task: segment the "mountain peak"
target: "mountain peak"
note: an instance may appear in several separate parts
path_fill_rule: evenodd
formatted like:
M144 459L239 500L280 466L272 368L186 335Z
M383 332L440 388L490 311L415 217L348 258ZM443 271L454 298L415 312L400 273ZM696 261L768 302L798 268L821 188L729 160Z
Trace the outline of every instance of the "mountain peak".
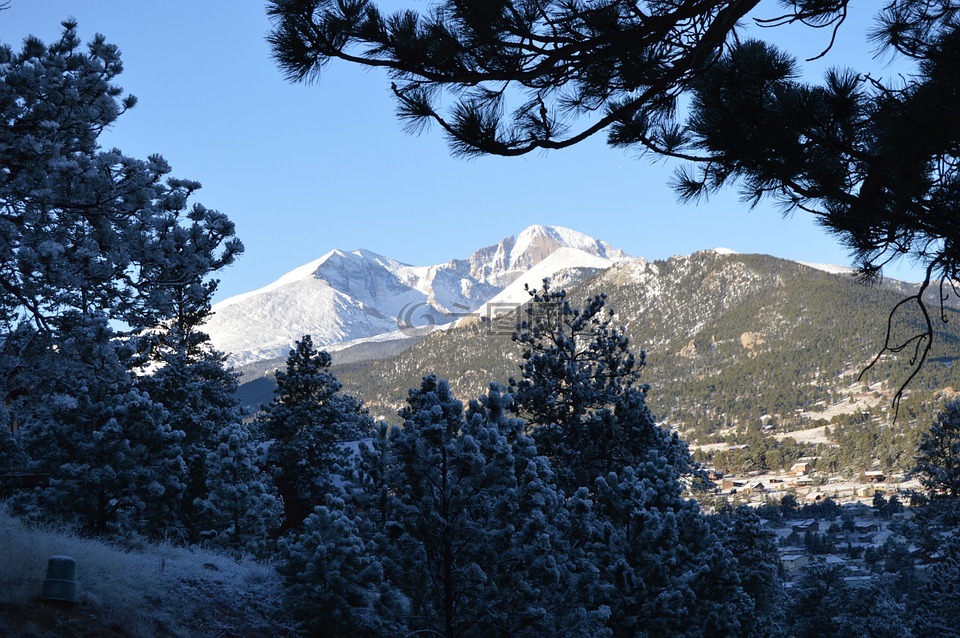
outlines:
M471 276L479 280L502 288L511 284L520 276L561 248L572 248L587 254L614 262L629 258L623 251L612 248L608 243L571 229L559 226L531 225L516 235L505 238L497 244L481 248L470 257L469 266Z
M229 298L214 307L214 315L205 326L217 348L228 353L234 366L284 356L295 339L310 333L319 347L396 332L450 323L455 318L475 311L534 268L538 277L547 276L569 284L627 257L601 240L564 227L536 225L474 253L469 259L457 259L435 266L411 266L362 248L346 252L335 248L317 259L294 269L260 289Z

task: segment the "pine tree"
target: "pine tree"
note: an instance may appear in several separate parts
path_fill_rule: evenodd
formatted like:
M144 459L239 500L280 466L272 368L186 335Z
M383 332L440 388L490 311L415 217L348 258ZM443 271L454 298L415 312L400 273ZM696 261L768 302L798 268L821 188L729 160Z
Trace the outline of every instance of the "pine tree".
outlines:
M343 480L351 470L353 455L346 444L370 436L374 423L359 401L341 392L341 384L329 370L332 360L328 352L315 350L310 336L306 335L296 343L288 358L285 371L276 372L277 387L273 401L263 409L258 421L264 436L270 443L268 461L276 475L276 482L284 501L285 511L284 529L300 525L314 507L325 502L326 494L341 494Z
M918 448L913 473L919 477L920 482L930 498L955 498L960 496L960 400L952 400L945 404L928 431L922 435Z
M306 520L299 540L285 543L288 579L301 579L290 586L294 604L323 635L337 635L337 630L322 627L351 627L351 632L404 635L419 632L447 636L587 636L604 635L605 609L589 609L581 592L582 580L594 575L582 549L566 545L574 519L553 484L550 468L525 430L525 423L509 415L511 397L494 386L465 410L444 381L428 375L417 390L410 390L406 407L400 411L404 427L385 429L361 455L361 462L347 501L331 497ZM317 609L330 619L330 626L315 617Z
M741 506L731 511L723 511L709 519L719 534L724 547L732 553L736 560L736 568L746 604L740 615L741 635L755 637L776 635L777 628L783 623L783 607L786 601L781 574L783 568L777 550L776 536L764 524L753 507Z
M256 442L248 426L239 422L230 422L221 428L214 439L215 446L208 450L204 465L205 473L204 491L192 503L196 519L195 527L201 540L208 546L240 553L266 554L268 537L281 523L283 511L282 501L277 497L271 478L263 469L263 460L257 453Z
M646 404L647 387L638 378L644 355L634 356L622 328L613 327L613 312L606 308L606 295L590 297L582 310L572 307L563 291L552 291L546 281L542 289L531 293L531 301L513 339L524 346L520 380L511 380L520 414L526 416L540 452L547 456L565 494L582 493L584 527L580 539L570 541L588 546L586 559L597 571L597 578L586 586L590 609L605 606L611 611L606 626L614 636L630 636L646 630L656 635L739 635L743 630L738 620L743 603L736 563L693 500L684 499L684 482L697 475L686 445L674 434L659 428Z
M210 389L235 390L235 380L223 377L222 358L208 360L218 371L190 369L203 336L194 330L207 314L216 283L210 275L233 262L243 249L227 216L189 200L200 187L198 182L169 177L170 167L159 154L140 160L100 147L99 135L137 102L114 83L123 69L118 48L98 35L84 49L73 21L65 21L60 39L48 45L30 36L19 51L0 44L0 149L0 305L0 335L6 343L20 330L35 336L30 348L20 351L18 365L0 370L5 402L17 396L15 419L24 427L20 439L29 465L52 473L51 488L35 499L49 515L61 497L87 483L100 502L61 507L64 513L95 533L128 528L178 539L184 535L184 499L191 504L203 484L204 439L212 438L237 408ZM140 343L159 343L152 359L164 372L137 384L117 365L138 366L144 361L126 350L119 359L113 333L103 323L127 326ZM190 477L184 477L179 445L185 436ZM206 373L209 386L204 392L195 387Z
M231 263L244 247L234 236L234 227L224 215L197 205L188 209L188 200L201 185L193 181L166 177L172 169L159 154L140 160L123 155L118 149L102 150L98 136L137 102L133 96L122 97L122 89L113 83L123 69L119 49L98 34L84 51L74 22L66 21L60 39L48 45L33 37L27 38L19 52L0 44L0 148L0 229L0 324L6 327L23 317L44 331L50 319L70 309L86 313L101 312L136 327L148 318L145 306L164 307L163 318L171 316L170 303L159 301L173 289L187 290L215 271Z
M130 340L138 352L128 365L138 367L137 385L168 410L170 426L184 436L182 445L187 469L186 485L176 514L182 540L195 544L206 538L208 543L232 548L260 546L266 529L274 529L279 521L274 511L275 491L272 480L252 461L258 456L259 439L242 422L245 416L237 396L239 375L226 367L227 356L213 348L208 335L201 330L211 314L212 298L218 282L204 277L224 265L217 249L233 232L233 226L225 216L197 204L188 212L189 225L180 224L175 217L157 218L154 230L161 240L152 247L147 278L152 282L128 313L128 321L137 330ZM232 520L246 507L250 507L249 521ZM231 470L224 466L231 457L237 466ZM262 497L260 506L250 501Z
M389 555L387 577L409 596L411 603L410 631L434 631L445 636L456 636L477 621L476 591L485 575L482 565L476 563L485 532L476 523L475 516L483 516L490 511L491 502L484 502L486 482L494 478L486 473L485 459L474 440L460 436L464 421L462 403L453 397L446 382L428 375L418 389L409 391L406 405L400 412L402 427L391 431L387 480L392 489L391 516L388 529L397 550Z
M567 544L566 534L571 524L563 495L556 487L554 475L546 458L541 455L524 421L512 415L513 397L494 382L485 394L469 402L460 436L472 440L483 457L484 496L487 502L473 509L484 535L484 568L491 582L483 593L481 607L489 610L483 625L507 628L522 634L556 635L565 630L575 633L588 633L600 627L574 595L577 574L584 567L581 552Z
M955 528L939 536L939 544L937 550L941 557L941 561L930 568L929 578L925 578L916 595L914 627L916 636L960 636L960 579L960 542L956 539Z
M734 559L699 510L696 501L684 499L678 474L665 460L652 451L647 461L598 479L594 499L596 535L591 559L601 572L596 595L612 609L608 625L615 636L632 636L641 633L676 636L747 635L740 620L746 610Z
M225 356L211 348L197 345L189 349L174 347L157 348L148 368L136 377L136 386L166 408L168 425L182 436L181 446L187 470L184 489L175 514L177 538L190 543L197 543L217 528L209 528L209 517L203 517L198 510L200 500L209 502L212 487L215 491L245 490L243 485L216 484L237 477L233 473L217 471L209 466L212 459L218 466L223 460L216 460L225 435L233 432L249 449L245 451L234 450L231 454L239 454L243 459L254 458L259 441L253 432L241 433L235 431L250 427L243 424L244 413L236 396L239 376L225 367ZM268 476L259 477L249 474L247 479L265 483L268 493L273 483ZM154 333L136 342L151 341L159 334L166 338L166 333Z
M850 636L868 638L910 638L915 635L941 635L936 633L913 633L911 626L913 620L905 605L898 598L901 592L886 578L875 578L868 584L853 587L844 580L847 572L843 566L829 566L819 561L805 567L803 575L791 590L785 616L787 633L798 638L845 638Z
M511 397L494 386L463 413L462 404L451 395L447 383L428 375L418 389L409 391L408 405L400 411L404 426L391 432L388 478L392 493L387 543L398 550L386 559L387 575L411 600L410 630L432 631L447 635L485 635L493 631L516 635L593 635L600 630L603 613L582 604L573 590L577 566L576 553L566 546L568 517L544 459L540 457L521 420L509 416Z
M381 552L366 539L360 528L362 522L339 497L330 497L325 505L316 507L303 523L303 532L294 539L281 539L282 572L287 582L287 595L292 613L310 634L319 638L346 636L368 637L405 634L404 621L409 615L409 603L402 593L385 581Z
M545 279L542 289L530 292L531 300L525 310L526 317L512 338L523 347L520 379L510 379L517 412L528 421L540 452L549 457L561 487L569 493L581 486L590 488L597 477L644 461L649 450L656 450L683 474L692 473L693 465L686 447L677 436L658 427L646 403L648 386L640 382L640 373L644 364L644 352L634 355L623 329L613 324L614 312L606 307L607 297L603 294L588 298L582 310L571 305L565 291L553 291Z
M56 335L33 342L37 352L31 354L31 392L14 403L13 415L21 424L17 434L32 471L50 474L50 486L19 495L17 509L40 519L68 521L79 530L95 534L140 532L160 536L174 523L177 504L184 489L185 469L181 448L182 434L170 428L164 408L134 388L130 375L120 362L114 335L104 318L71 313L55 319Z

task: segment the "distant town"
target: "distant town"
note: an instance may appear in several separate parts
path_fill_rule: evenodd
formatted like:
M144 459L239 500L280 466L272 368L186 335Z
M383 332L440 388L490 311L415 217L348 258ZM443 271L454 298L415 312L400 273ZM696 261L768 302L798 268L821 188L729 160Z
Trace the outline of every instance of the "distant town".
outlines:
M815 458L797 462L786 472L769 473L753 472L736 477L711 468L707 471L716 488L706 508L715 510L724 504L747 505L758 509L765 524L776 536L777 550L783 567L782 576L787 587L801 575L805 566L818 559L829 565L838 565L847 568L846 582L869 581L872 575L887 570L886 560L892 551L905 555L919 572L940 560L939 556L910 545L898 532L898 524L912 518L913 513L908 505L909 494L921 488L917 480L879 470L864 471L855 479L819 476L815 472Z

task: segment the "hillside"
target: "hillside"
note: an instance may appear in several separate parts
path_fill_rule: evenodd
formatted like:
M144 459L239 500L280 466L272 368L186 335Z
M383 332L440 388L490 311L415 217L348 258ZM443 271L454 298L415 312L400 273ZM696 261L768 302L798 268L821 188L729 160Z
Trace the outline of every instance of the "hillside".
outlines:
M604 291L636 349L646 351L645 379L650 385L649 404L662 421L679 429L692 444L713 443L762 428L768 434L788 433L868 411L877 426L890 426L892 396L910 373L910 351L884 357L858 381L858 375L882 348L889 312L911 289L905 284L864 285L848 274L836 274L768 256L707 251L657 262L638 260L620 263L569 291L574 300ZM491 381L504 381L516 373L520 352L510 339L511 329L466 319L457 329L435 333L394 357L337 366L337 374L349 391L364 399L375 412L390 418L406 394L429 371L448 379L462 398L476 395ZM954 305L946 307L946 323L937 322L935 344L928 363L910 385L896 425L901 432L911 429L918 415L925 419L945 388L958 387L952 363L960 350L960 317ZM920 313L899 312L893 325L900 338L920 330Z
M164 545L147 545L132 549L47 529L29 527L0 509L0 636L31 638L114 637L151 638L179 638L287 636L299 635L282 606L283 591L280 577L272 566L255 563L249 559L237 560L219 554ZM77 567L77 603L73 605L38 602L49 556L66 555L75 559Z

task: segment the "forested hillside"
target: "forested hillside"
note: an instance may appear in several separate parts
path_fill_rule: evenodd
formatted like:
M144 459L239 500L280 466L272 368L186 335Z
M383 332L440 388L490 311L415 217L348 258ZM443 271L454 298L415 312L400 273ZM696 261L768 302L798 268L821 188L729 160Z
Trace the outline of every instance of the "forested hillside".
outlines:
M651 386L647 402L660 420L679 429L690 442L704 444L762 432L771 435L833 422L835 429L850 428L851 414L871 432L892 425L894 394L911 373L912 350L884 354L872 368L863 372L883 347L890 311L908 294L909 286L896 282L864 284L848 274L833 274L769 256L725 254L708 251L651 263L640 260L618 265L569 292L574 300L601 292L607 294L617 322L624 326L634 348L647 353L643 379ZM390 416L426 371L448 379L459 396L476 396L492 380L504 381L517 374L521 350L511 341L512 315L492 325L477 319L465 321L456 329L432 334L412 348L390 358L343 365L336 368L346 388L363 399L379 414ZM937 330L930 359L908 386L895 426L898 432L912 431L917 415L930 415L945 388L957 387L952 364L960 343L960 317L955 306L947 305ZM922 330L921 316L905 306L893 316L894 343Z

